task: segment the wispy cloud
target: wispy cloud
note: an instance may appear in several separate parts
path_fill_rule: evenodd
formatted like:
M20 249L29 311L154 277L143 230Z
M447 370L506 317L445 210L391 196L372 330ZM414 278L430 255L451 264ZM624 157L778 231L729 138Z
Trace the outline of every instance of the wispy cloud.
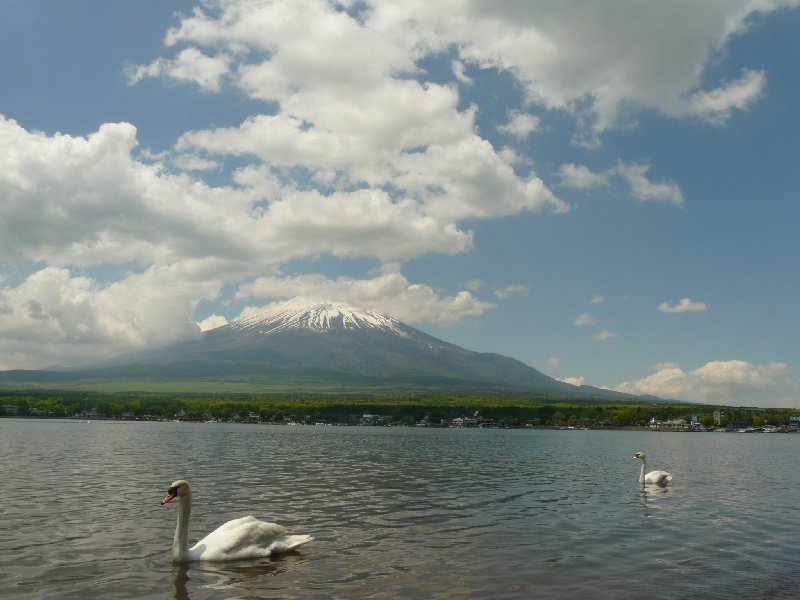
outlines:
M571 163L560 165L557 175L561 186L578 189L589 189L606 186L610 185L610 172L598 173L591 171L588 167Z
M220 167L220 163L218 161L206 159L195 155L188 154L178 154L171 161L173 165L183 170L190 171L204 171L216 169Z
M458 60L454 60L450 62L455 77L457 81L464 85L469 86L474 85L474 80L466 74L466 66L462 61Z
M590 315L589 313L581 313L573 322L574 325L578 327L589 326L597 324L598 320Z
M614 178L619 178L627 183L633 198L639 201L665 201L679 206L684 203L684 197L677 184L669 182L653 182L646 176L651 167L645 164L627 164L619 161L616 166L598 173L591 171L588 167L571 163L561 165L558 171L557 176L561 186L584 190L609 186Z
M216 92L220 91L222 79L229 73L231 61L230 55L222 54L212 57L193 47L183 49L173 60L160 58L147 65L139 66L129 66L126 70L129 84L133 85L148 77L158 77L163 76L197 84L203 91Z
M688 111L693 114L711 123L719 125L727 121L731 116L734 109L743 110L747 108L762 95L767 83L765 71L744 70L742 76L738 79L726 82L723 86L707 91L699 91L689 96Z
M472 292L476 292L480 290L484 285L483 280L479 279L473 279L464 283L464 287Z
M636 164L628 165L620 162L614 172L626 180L631 189L632 195L638 201L665 201L679 206L684 203L683 195L679 187L673 183L653 182L647 178L647 174L650 169L649 165Z
M598 332L593 335L593 339L596 341L609 341L619 337L618 333L607 330L603 330Z
M495 296L500 299L506 299L515 296L528 296L530 291L529 286L525 285L508 285L494 291Z
M540 124L540 120L538 116L517 110L509 112L509 120L505 125L498 127L498 130L508 134L519 140L523 140L538 129Z
M677 304L671 305L665 301L658 306L659 311L666 314L680 314L694 312L703 312L709 309L705 303L693 301L689 298L682 298Z

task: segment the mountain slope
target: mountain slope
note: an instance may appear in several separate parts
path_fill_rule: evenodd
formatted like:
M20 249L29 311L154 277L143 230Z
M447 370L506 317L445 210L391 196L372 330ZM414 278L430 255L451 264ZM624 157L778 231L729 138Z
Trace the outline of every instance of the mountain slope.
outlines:
M514 359L495 354L473 352L433 337L385 315L332 303L311 303L295 300L274 305L265 312L238 319L227 325L204 333L201 339L151 351L127 355L72 372L68 378L207 380L280 382L300 390L306 385L329 384L342 388L389 387L395 390L431 390L461 392L553 394L558 395L606 397L629 399L636 397L588 387L579 388L556 380Z

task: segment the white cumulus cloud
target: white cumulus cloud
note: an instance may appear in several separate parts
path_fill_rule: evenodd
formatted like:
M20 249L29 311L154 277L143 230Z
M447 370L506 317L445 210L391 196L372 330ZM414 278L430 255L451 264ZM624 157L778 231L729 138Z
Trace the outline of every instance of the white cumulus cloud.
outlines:
M227 325L228 321L226 317L214 314L196 323L201 331L206 331Z
M649 3L496 2L489 0L338 3L325 0L205 0L166 33L164 53L126 70L131 85L153 76L188 83L209 94L231 89L266 108L235 124L201 126L182 135L168 153L137 152L137 130L131 123L104 123L86 136L31 131L0 114L0 255L23 274L0 285L0 329L6 366L39 366L68 355L77 361L197 334L194 309L201 298L215 299L226 285L248 298L292 260L326 255L401 264L430 253L457 254L474 248L470 221L533 214L565 213L569 209L528 162L482 135L477 118L483 106L465 103L463 94L486 68L509 77L525 96L511 111L501 130L520 141L541 128L545 113L573 120L576 140L597 145L603 133L617 126L633 126L639 110L651 110L675 118L698 118L719 126L753 105L766 91L768 74L752 65L731 81L716 81L706 67L758 16L796 2L784 1L720 0ZM372 298L389 313L443 324L492 308L467 289L446 296L430 286L410 282L395 272L370 280L325 278L314 285L363 305ZM651 174L650 165L622 162L599 173L570 162L558 171L563 185L589 189L622 180L636 200L684 203L679 185ZM449 55L444 77L425 72L423 64ZM211 168L218 182L237 159L241 165L223 184L213 185L200 177ZM109 264L123 269L106 279L86 274ZM303 280L289 276L279 282L288 289L304 289Z
M743 360L712 361L692 371L685 371L675 363L657 365L655 372L645 378L620 384L615 389L626 393L655 395L663 398L714 404L758 406L787 406L800 407L800 383L792 377L787 364L780 362L758 365Z
M657 4L593 2L526 3L475 0L459 10L449 3L437 3L442 12L451 11L455 16L443 19L445 31L452 34L461 44L461 60L507 69L525 86L531 101L573 113L584 131L581 137L588 143L596 143L596 135L631 120L631 113L642 108L654 109L673 117L696 116L718 123L729 118L733 110L744 110L760 96L764 86L764 77L761 71L746 70L739 80L709 86L707 91L701 90L704 66L736 36L748 28L753 15L797 4L793 0L765 2L710 0L702 3L681 1ZM691 14L692 27L686 27L687 14Z
M442 296L430 286L411 283L401 273L386 273L370 279L358 279L347 277L329 278L321 274L261 277L240 287L236 297L243 299L257 298L273 300L297 297L320 301L335 300L360 308L375 310L411 324L427 322L443 325L452 325L465 318L479 316L496 305L477 299L468 290L462 290L451 296ZM252 306L247 308L248 314L255 310Z
M190 47L183 50L172 60L160 58L147 65L129 67L127 71L129 84L135 84L147 77L154 77L165 76L184 81L195 82L202 90L216 92L220 90L222 78L229 73L231 58L224 54L211 57L194 47Z
M762 95L767 79L762 70L746 69L734 81L703 82L704 69L738 35L750 28L753 16L796 5L796 0L709 0L700 3L684 0L657 4L592 2L529 3L486 0L443 0L433 3L397 3L367 2L357 16L323 0L253 2L249 0L209 0L166 34L167 46L185 46L175 59L160 59L132 70L131 80L160 75L193 81L212 90L224 74L253 97L299 102L325 87L347 87L360 80L367 83L397 73L415 73L417 60L453 48L458 52L452 63L454 77L463 84L472 82L465 72L471 67L500 69L511 74L524 89L530 102L571 114L582 131L578 136L589 143L604 131L630 121L632 112L651 108L673 117L695 116L717 124L729 119L734 110L745 110ZM197 47L224 51L217 56L204 55ZM685 26L690 15L692 27Z
M111 357L129 350L160 346L177 341L196 337L200 330L191 317L198 299L216 295L219 282L195 280L180 267L160 267L133 274L117 282L103 285L89 277L71 274L67 268L46 267L30 275L18 287L0 289L0 336L3 340L3 352L0 358L0 369L19 368L40 368L54 364L74 365Z

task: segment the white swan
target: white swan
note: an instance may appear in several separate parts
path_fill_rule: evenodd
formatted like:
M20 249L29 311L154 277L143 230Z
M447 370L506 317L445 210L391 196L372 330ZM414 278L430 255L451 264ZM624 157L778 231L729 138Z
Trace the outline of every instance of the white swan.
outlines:
M662 470L651 471L645 475L646 465L646 458L644 452L639 451L634 454L632 458L641 460L642 464L639 479L639 484L655 484L660 486L664 486L671 482L673 478L671 474Z
M188 528L191 510L191 488L185 480L174 481L160 505L164 505L177 497L179 503L177 521L172 550L173 559L177 561L189 561L202 560L217 561L264 557L277 553L289 552L314 539L308 535L285 535L286 529L278 524L260 521L251 516L244 517L226 522L189 549L188 542Z

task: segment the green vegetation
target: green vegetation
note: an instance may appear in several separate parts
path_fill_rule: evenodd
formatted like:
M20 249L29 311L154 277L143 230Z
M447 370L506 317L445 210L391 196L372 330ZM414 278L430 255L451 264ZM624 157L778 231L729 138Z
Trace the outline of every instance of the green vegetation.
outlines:
M556 397L512 397L412 394L392 396L354 395L331 396L324 394L302 396L229 394L225 395L119 394L76 392L16 392L8 390L0 394L0 404L15 406L16 416L65 417L80 415L113 418L209 420L233 421L252 420L279 422L290 420L350 424L357 423L363 414L383 415L397 422L412 423L426 419L433 424L477 413L484 419L512 426L646 426L652 418L664 420L696 416L706 427L714 424L713 412L717 407L724 411L722 425L727 422L745 425L788 425L790 416L800 414L799 410L779 409L760 410L687 404L608 403L604 401L568 400ZM0 416L10 416L3 409Z

